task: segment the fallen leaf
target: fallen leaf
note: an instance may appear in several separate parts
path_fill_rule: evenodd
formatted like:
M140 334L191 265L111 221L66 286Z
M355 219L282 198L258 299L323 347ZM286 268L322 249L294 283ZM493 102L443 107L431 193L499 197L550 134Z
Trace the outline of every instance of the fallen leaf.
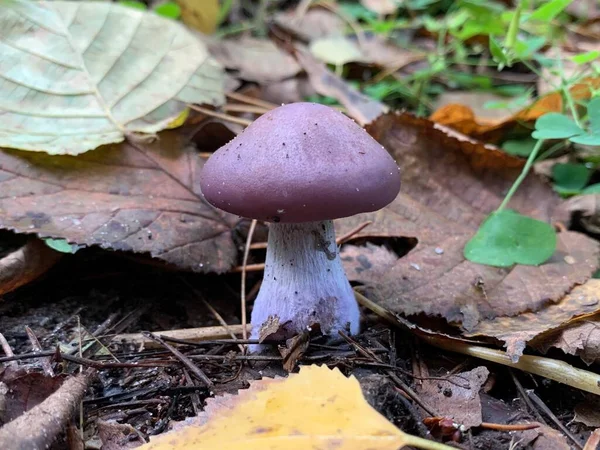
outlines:
M59 261L62 255L46 245L39 239L31 238L21 247L0 258L0 296L27 284L42 275ZM0 208L0 213L2 213L2 208Z
M3 45L2 84L0 95L3 130L0 134L0 146L56 154L80 154L104 144L117 143L134 133L155 133L165 128L186 110L186 103L220 104L224 102L222 69L203 45L175 21L163 18L153 13L126 7L113 2L38 2L15 0L3 3L0 12Z
M484 142L497 143L505 139L507 134L524 131L530 133L531 126L538 118L547 113L552 112L563 113L563 100L560 92L553 92L539 98L531 105L527 106L503 121L490 123L477 117L473 109L466 105L453 103L441 107L431 114L430 119L435 122L442 124L462 133ZM589 99L593 90L600 88L600 77L596 78L586 78L575 84L570 89L570 93L575 100L582 100Z
M569 199L560 206L561 210L566 212L569 217L576 217L578 222L588 232L594 234L600 234L600 194L587 194L585 195L579 195Z
M350 62L357 62L364 61L365 57L356 43L351 39L345 36L326 36L312 41L309 48L312 54L321 61L330 64L341 66Z
M398 9L401 0L360 0L360 3L366 8L372 11L381 16L392 14Z
M591 317L587 317L564 328L539 337L531 344L536 348L545 353L551 347L559 348L567 354L577 355L586 363L590 365L600 361L600 316L596 315Z
M600 411L597 405L597 398L594 399L590 398L582 402L577 405L574 410L575 414L573 421L577 422L582 423L587 426L596 428L600 427Z
M365 36L360 42L360 50L363 57L362 61L368 63L380 66L386 68L393 68L397 70L407 67L413 63L427 59L427 53L404 49L390 41L385 39L378 35L374 34ZM357 43L358 41L354 38Z
M364 95L349 85L346 81L329 71L323 63L319 61L306 51L298 48L296 52L296 56L301 66L307 73L311 83L315 89L319 94L336 98L347 110L349 115L362 125L369 123L389 109L383 104Z
M473 427L481 425L482 421L482 407L479 392L489 375L489 370L482 366L469 371L451 375L447 377L447 381L438 379L434 380L425 378L419 382L416 387L417 392L426 404L441 417L451 418L454 422L463 426L467 429Z
M132 449L140 446L140 436L136 431L134 427L128 424L121 424L113 420L107 421L99 419L96 422L96 426L98 430L98 435L102 444L101 450L119 450ZM131 440L133 436L135 440Z
M446 91L439 95L435 101L434 106L437 111L448 105L460 105L469 109L472 113L465 116L473 120L476 118L477 122L486 125L493 125L506 120L522 109L521 107L511 104L507 97L484 91ZM500 103L498 102L507 103L507 106L503 108L491 108L485 106L490 103ZM448 109L451 113L464 114L462 108L452 108Z
M199 177L203 162L194 148L187 145L188 139L180 129L161 133L159 140L149 144L134 143L106 146L99 150L78 156L51 156L41 153L22 152L11 150L0 151L0 179L3 189L0 198L0 227L23 233L34 233L43 237L63 238L71 243L100 246L105 248L146 253L182 268L202 272L222 272L231 267L237 251L231 237L231 230L237 219L213 208L203 201L199 186Z
M337 369L330 370L325 366L302 366L298 374L290 374L287 378L265 379L251 383L251 387L234 395L227 395L207 400L205 411L202 415L177 425L174 430L151 439L150 443L138 448L144 450L236 448L241 446L245 449L296 450L311 448L333 448L341 450L356 450L369 448L375 450L396 450L404 446L427 441L403 433L375 410L365 401L358 381L353 377L347 378ZM450 450L449 446L437 447Z
M349 279L371 286L368 297L390 311L407 315L423 313L432 316L440 316L470 332L480 321L501 316L512 316L528 311L534 312L558 301L575 286L588 280L598 265L599 244L582 234L571 232L559 233L556 253L547 263L540 266L514 266L510 268L498 268L475 264L464 259L463 250L466 242L473 236L482 220L500 204L506 192L521 171L522 162L490 145L485 145L426 120L406 114L386 114L367 127L368 131L393 154L401 170L403 186L396 200L379 212L356 215L338 222L336 230L341 236L368 220L374 222L355 237L386 237L407 238L418 241L415 247L393 265L367 267L369 254L365 252L366 261L359 266L351 261L343 261ZM550 220L559 201L547 184L530 174L515 194L508 207L541 220Z
M296 75L302 70L294 58L279 48L270 40L245 37L238 39L227 39L214 42L209 45L211 52L216 59L228 69L236 70L239 78L264 84L279 81Z
M198 30L206 34L210 34L214 33L217 27L220 8L219 0L204 0L200 2L192 0L176 0L176 3L181 7L181 20L188 26Z
M533 441L531 446L532 450L571 450L572 448L564 435L545 424L534 430L538 434L537 438Z
M313 7L300 16L295 8L288 11L277 13L274 17L275 23L290 33L305 41L309 42L315 39L332 35L342 35L345 27L345 23L343 19L328 9L317 7Z
M0 404L3 406L0 409L0 425L10 422L39 404L57 390L65 380L64 376L51 377L39 372L27 372L25 369L19 368L6 367L0 374Z
M464 335L468 337L486 336L497 338L505 343L507 354L515 361L522 355L527 343L537 337L573 322L583 320L600 310L600 280L590 279L585 284L575 287L557 303L552 303L535 312L527 312L511 317L498 317L494 319L480 321L473 330ZM597 339L600 344L600 328Z

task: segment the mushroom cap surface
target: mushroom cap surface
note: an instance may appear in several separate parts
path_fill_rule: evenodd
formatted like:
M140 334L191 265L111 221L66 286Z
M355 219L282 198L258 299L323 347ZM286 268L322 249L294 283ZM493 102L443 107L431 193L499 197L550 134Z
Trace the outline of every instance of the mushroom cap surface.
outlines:
M392 202L400 190L399 168L389 153L360 126L337 110L320 104L300 102L284 105L262 115L231 141L216 151L205 164L201 176L201 190L207 201L222 210L244 217L265 221L294 223L329 220L377 210Z

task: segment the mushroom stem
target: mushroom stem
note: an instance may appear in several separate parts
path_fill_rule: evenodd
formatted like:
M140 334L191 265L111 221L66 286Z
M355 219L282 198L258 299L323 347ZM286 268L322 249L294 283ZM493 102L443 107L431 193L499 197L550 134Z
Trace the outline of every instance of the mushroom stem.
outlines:
M268 243L264 275L262 284L254 305L251 318L252 330L252 339L263 339L267 333L272 338L288 338L312 326L319 325L322 333L326 335L336 335L340 329L355 335L359 329L359 309L352 290L341 263L336 243L334 226L331 220L314 222L298 223L271 223L269 229ZM253 346L250 351L261 351L260 346ZM267 330L266 325L271 325Z

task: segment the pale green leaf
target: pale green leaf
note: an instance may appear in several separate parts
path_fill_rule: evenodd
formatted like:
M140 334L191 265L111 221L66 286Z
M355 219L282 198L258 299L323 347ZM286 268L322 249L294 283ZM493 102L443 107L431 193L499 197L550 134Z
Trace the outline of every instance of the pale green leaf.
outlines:
M2 117L0 128L0 146L59 154L79 154L105 144L121 142L132 133L155 133L165 128L182 113L188 103L222 104L223 100L223 70L209 54L205 46L181 25L152 13L109 2L45 2L13 1L0 4L0 52L2 56L0 67L0 110Z
M310 52L316 57L322 61L333 65L340 66L350 62L357 62L364 59L363 54L355 43L349 39L343 36L329 36L323 38L315 39L310 46Z

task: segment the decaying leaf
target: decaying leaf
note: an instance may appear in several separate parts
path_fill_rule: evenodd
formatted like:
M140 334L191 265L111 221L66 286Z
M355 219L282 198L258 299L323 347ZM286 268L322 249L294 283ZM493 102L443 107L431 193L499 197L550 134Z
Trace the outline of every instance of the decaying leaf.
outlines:
M588 194L575 196L569 199L560 206L561 209L567 212L569 216L577 216L581 224L587 232L595 234L600 234L600 194Z
M219 62L229 69L236 70L239 78L264 84L279 81L296 75L302 70L294 58L277 47L271 40L244 37L240 39L228 39L210 43L211 52Z
M362 125L369 123L383 113L389 109L385 105L364 95L349 85L346 81L329 71L324 64L317 60L308 52L297 48L296 56L303 69L307 72L311 83L315 89L319 94L334 97L347 109L349 115Z
M343 35L345 24L343 19L333 12L327 9L318 7L313 7L300 16L295 8L276 14L274 18L276 24L293 34L304 41L311 41L315 39L331 35Z
M310 50L313 55L320 60L326 63L332 64L337 66L346 64L350 62L360 62L366 60L359 46L350 38L343 36L328 36L313 40L310 45Z
M338 222L337 231L341 235L368 221L374 222L359 233L357 237L403 237L419 241L414 249L391 265L387 262L381 267L368 263L369 253L364 252L364 260L342 258L349 279L371 285L369 297L391 311L408 315L423 313L444 318L450 322L459 324L467 331L474 330L480 321L501 316L513 316L526 311L537 311L561 299L574 286L585 282L598 267L599 243L579 233L565 232L559 234L557 251L550 261L540 266L516 266L504 269L475 264L463 259L463 248L485 216L499 205L506 191L520 172L521 162L489 145L484 145L463 136L448 134L443 127L423 119L418 119L408 114L389 114L381 117L366 129L395 156L401 169L403 184L400 195L389 206L378 212L358 215ZM549 187L535 176L528 176L508 207L542 220L550 220L558 200Z
M376 411L365 401L358 381L353 377L347 378L337 369L331 370L324 366L303 366L298 374L291 374L288 378L266 379L254 382L249 389L240 391L238 395L226 395L208 400L204 414L180 424L171 432L152 438L149 444L142 446L141 450L238 448L242 447L247 450L303 450L309 448L333 448L341 450L356 450L369 448L375 450L395 450L422 440L403 433Z
M537 336L543 335L547 332L574 322L582 325L581 321L589 325L588 317L600 310L600 280L590 279L585 284L574 287L572 291L557 302L546 305L536 312L527 312L511 317L499 317L489 320L482 320L471 332L466 333L466 337L485 336L494 337L504 342L507 350L507 354L515 360L522 354L526 344ZM587 347L594 348L593 341L588 346L582 333L578 342L572 350L567 352L572 354ZM596 343L600 345L600 327L597 334ZM593 338L593 333L591 329L587 336ZM563 330L561 334L567 332Z
M430 116L431 120L450 127L462 133L485 142L496 143L507 137L507 133L522 129L523 125L532 124L536 119L549 112L562 112L564 107L561 92L552 92L536 100L532 105L528 106L501 122L488 123L484 120L480 120L469 106L455 103L443 106L437 110ZM587 78L573 85L570 89L571 94L575 100L584 100L590 98L592 90L600 88L600 78Z
M159 140L150 144L134 143L107 146L80 156L50 156L45 154L10 150L0 151L0 180L2 187L0 198L0 227L23 233L34 233L43 237L63 238L72 243L94 245L116 250L126 250L146 253L183 268L203 272L222 272L231 266L236 253L230 232L237 219L214 209L203 201L199 186L200 171L204 160L198 156L195 148L186 146L187 139L181 130L162 132Z
M566 328L555 331L539 337L532 342L533 346L544 352L553 347L563 350L565 353L580 356L583 361L589 365L594 363L600 361L600 315L596 315L591 317L585 317L581 320L568 325Z
M224 98L222 69L201 43L176 22L151 13L109 2L41 2L14 0L0 5L0 25L3 57L0 69L1 80L0 92L2 123L0 146L59 154L80 154L104 144L120 142L133 133L154 133L167 127L186 109L186 103L222 104Z
M42 275L59 261L62 255L46 245L39 239L32 238L25 243L22 247L0 258L0 296L32 281ZM2 213L2 208L0 208L0 216Z
M600 428L600 410L597 405L597 398L587 398L584 402L580 403L576 406L574 411L575 413L573 420L577 422L582 423L587 426L596 428Z
M448 381L440 380L424 379L417 385L416 390L424 401L428 405L440 416L450 418L456 423L468 428L481 425L482 419L482 407L479 392L489 375L487 367L480 366L470 371L452 375L448 377Z

